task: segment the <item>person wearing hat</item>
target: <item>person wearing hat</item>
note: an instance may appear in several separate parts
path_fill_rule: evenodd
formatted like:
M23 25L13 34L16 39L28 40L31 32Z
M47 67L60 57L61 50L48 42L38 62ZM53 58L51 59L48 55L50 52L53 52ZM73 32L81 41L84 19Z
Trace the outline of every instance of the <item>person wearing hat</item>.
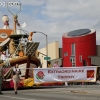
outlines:
M0 66L0 95L4 94L2 92L2 87L3 81L4 71L2 66Z

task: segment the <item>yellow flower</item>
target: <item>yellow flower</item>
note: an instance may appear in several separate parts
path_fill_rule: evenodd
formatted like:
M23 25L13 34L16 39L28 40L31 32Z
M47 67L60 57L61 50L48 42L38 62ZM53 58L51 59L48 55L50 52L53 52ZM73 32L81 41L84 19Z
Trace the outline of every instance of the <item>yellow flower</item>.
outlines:
M33 78L29 78L27 79L26 79L23 81L24 85L23 83L24 87L32 87L34 84L34 79Z

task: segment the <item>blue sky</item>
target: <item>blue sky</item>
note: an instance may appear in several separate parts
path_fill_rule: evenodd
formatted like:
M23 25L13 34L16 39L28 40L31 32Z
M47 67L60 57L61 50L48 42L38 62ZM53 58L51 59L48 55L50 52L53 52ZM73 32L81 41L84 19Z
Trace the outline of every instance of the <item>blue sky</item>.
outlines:
M100 0L13 0L13 1L14 2L18 2L22 4L22 9L20 13L17 15L19 16L18 19L20 24L23 24L24 22L27 24L25 28L23 29L29 32L34 31L39 31L44 33L48 35L49 41L49 43L55 41L59 41L59 47L62 47L62 36L63 34L73 30L84 28L92 28L96 30L97 34L96 33L97 39L97 44L100 44L100 28L99 30L100 24L100 9L99 11L100 5ZM34 34L33 37L33 41L40 42L40 46L39 48L45 47L45 36L44 36L41 34ZM7 7L4 7L0 6L0 13L1 19L3 15L8 15L10 21L9 23L11 28L13 27L12 20L12 15L8 12ZM19 9L19 6L12 6L14 7L9 6L10 10L15 14ZM0 0L1 4L3 2L12 2L12 1L8 0ZM2 19L1 21L0 24L1 29L3 27Z

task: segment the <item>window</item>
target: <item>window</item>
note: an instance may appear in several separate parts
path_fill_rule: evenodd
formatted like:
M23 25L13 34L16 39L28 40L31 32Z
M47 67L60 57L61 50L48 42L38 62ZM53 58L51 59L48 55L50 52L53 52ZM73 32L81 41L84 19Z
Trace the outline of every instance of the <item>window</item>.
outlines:
M70 56L70 61L71 63L75 63L75 57L74 56Z
M82 55L79 56L79 61L82 62Z
M70 45L72 46L72 55L75 55L75 44Z
M65 51L64 56L68 56L68 52L66 52Z
M72 67L75 67L75 56L70 56L70 62L72 63Z
M83 66L87 66L87 62L84 58L83 62Z
M73 62L72 67L75 67L75 63L74 64Z
M70 56L70 61L72 64L72 58Z

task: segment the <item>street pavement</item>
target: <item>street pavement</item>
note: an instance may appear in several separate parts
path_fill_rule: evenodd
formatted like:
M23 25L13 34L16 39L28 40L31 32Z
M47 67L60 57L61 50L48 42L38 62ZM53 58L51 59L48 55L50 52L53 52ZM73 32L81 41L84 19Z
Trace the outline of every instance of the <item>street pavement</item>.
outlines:
M54 87L44 87L38 88L40 87L31 89L18 90L18 94L16 94L18 95L14 94L14 90L4 91L3 90L4 95L0 95L0 100L100 100L100 85L70 85L70 86Z

